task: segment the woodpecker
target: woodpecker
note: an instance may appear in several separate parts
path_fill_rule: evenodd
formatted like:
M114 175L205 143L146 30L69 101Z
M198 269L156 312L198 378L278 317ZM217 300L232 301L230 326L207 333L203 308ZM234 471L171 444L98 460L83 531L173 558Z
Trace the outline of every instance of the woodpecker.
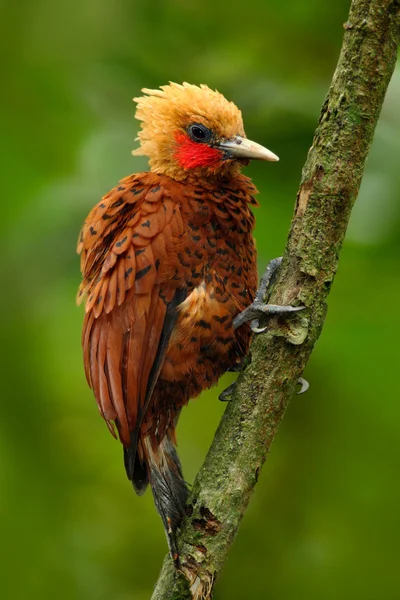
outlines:
M142 494L150 482L156 507L162 519L173 559L179 561L175 535L183 517L188 494L176 450L176 426L182 407L216 382L223 373L240 365L248 351L252 335L250 321L263 313L261 295L256 296L258 281L253 233L255 221L251 208L257 206L255 185L240 172L250 160L277 161L278 157L266 148L246 138L240 110L222 95L206 86L171 83L155 90L143 89L144 96L137 98L136 118L141 122L139 146L132 154L148 156L150 170L125 177L91 210L81 231L78 247L81 258L82 281L77 299L87 298L82 338L84 364L87 380L95 395L99 410L112 434L122 442L126 472L136 492ZM284 313L299 308L281 307Z

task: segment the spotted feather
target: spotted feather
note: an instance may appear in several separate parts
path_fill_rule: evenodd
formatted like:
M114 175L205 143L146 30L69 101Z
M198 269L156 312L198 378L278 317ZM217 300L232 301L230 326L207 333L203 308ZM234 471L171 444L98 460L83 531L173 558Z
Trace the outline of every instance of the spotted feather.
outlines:
M168 304L178 287L186 285L184 277L169 277L167 264L173 261L183 233L183 227L179 204L174 203L158 183L158 177L151 174L145 176L128 178L119 186L106 195L89 216L82 230L78 247L82 255L83 278L79 298L87 294L85 323L82 341L87 379L94 391L101 413L107 422L115 421L122 442L127 446L131 441L131 433L137 429L143 417L150 374L157 354ZM176 224L170 227L174 216Z

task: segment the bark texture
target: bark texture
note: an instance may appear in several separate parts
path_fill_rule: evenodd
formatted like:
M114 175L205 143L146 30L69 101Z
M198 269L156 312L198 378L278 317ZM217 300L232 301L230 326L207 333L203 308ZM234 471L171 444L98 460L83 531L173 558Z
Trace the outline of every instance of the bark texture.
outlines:
M400 0L353 0L348 20L344 25L344 40L338 63L303 171L293 219L281 268L269 302L276 304L305 305L306 310L290 318L270 319L268 333L255 337L251 348L252 362L239 377L234 395L226 410L204 463L196 478L189 501L188 514L180 533L182 572L176 572L169 557L165 559L152 600L211 599L214 582L224 563L285 410L321 331L326 312L326 301L337 269L339 254L345 235L351 210L358 193L366 160L387 88L395 66L400 32Z

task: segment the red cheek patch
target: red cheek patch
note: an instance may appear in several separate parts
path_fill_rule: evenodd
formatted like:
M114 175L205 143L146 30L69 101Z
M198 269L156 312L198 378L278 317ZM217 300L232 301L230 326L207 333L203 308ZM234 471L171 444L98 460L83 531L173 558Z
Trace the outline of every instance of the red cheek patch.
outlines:
M199 143L191 140L185 133L177 132L175 138L177 145L175 156L181 167L182 167L186 170L195 168L196 167L215 167L222 161L222 152L203 143Z

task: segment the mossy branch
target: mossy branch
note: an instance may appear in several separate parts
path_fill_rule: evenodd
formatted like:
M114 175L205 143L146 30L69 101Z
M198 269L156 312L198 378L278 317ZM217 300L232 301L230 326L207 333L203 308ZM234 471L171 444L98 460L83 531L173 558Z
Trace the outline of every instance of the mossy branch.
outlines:
M315 136L304 167L294 215L281 269L270 302L277 304L305 305L307 310L290 319L270 320L269 333L255 337L251 348L252 362L238 378L236 391L226 410L204 463L196 478L189 501L188 514L179 535L182 572L176 572L169 557L165 560L152 600L208 599L212 597L213 584L224 563L283 415L322 328L326 312L326 301L337 269L340 250L345 236L351 210L358 193L366 160L387 88L395 66L400 30L400 0L353 0L345 29L343 45L333 80L322 110Z

